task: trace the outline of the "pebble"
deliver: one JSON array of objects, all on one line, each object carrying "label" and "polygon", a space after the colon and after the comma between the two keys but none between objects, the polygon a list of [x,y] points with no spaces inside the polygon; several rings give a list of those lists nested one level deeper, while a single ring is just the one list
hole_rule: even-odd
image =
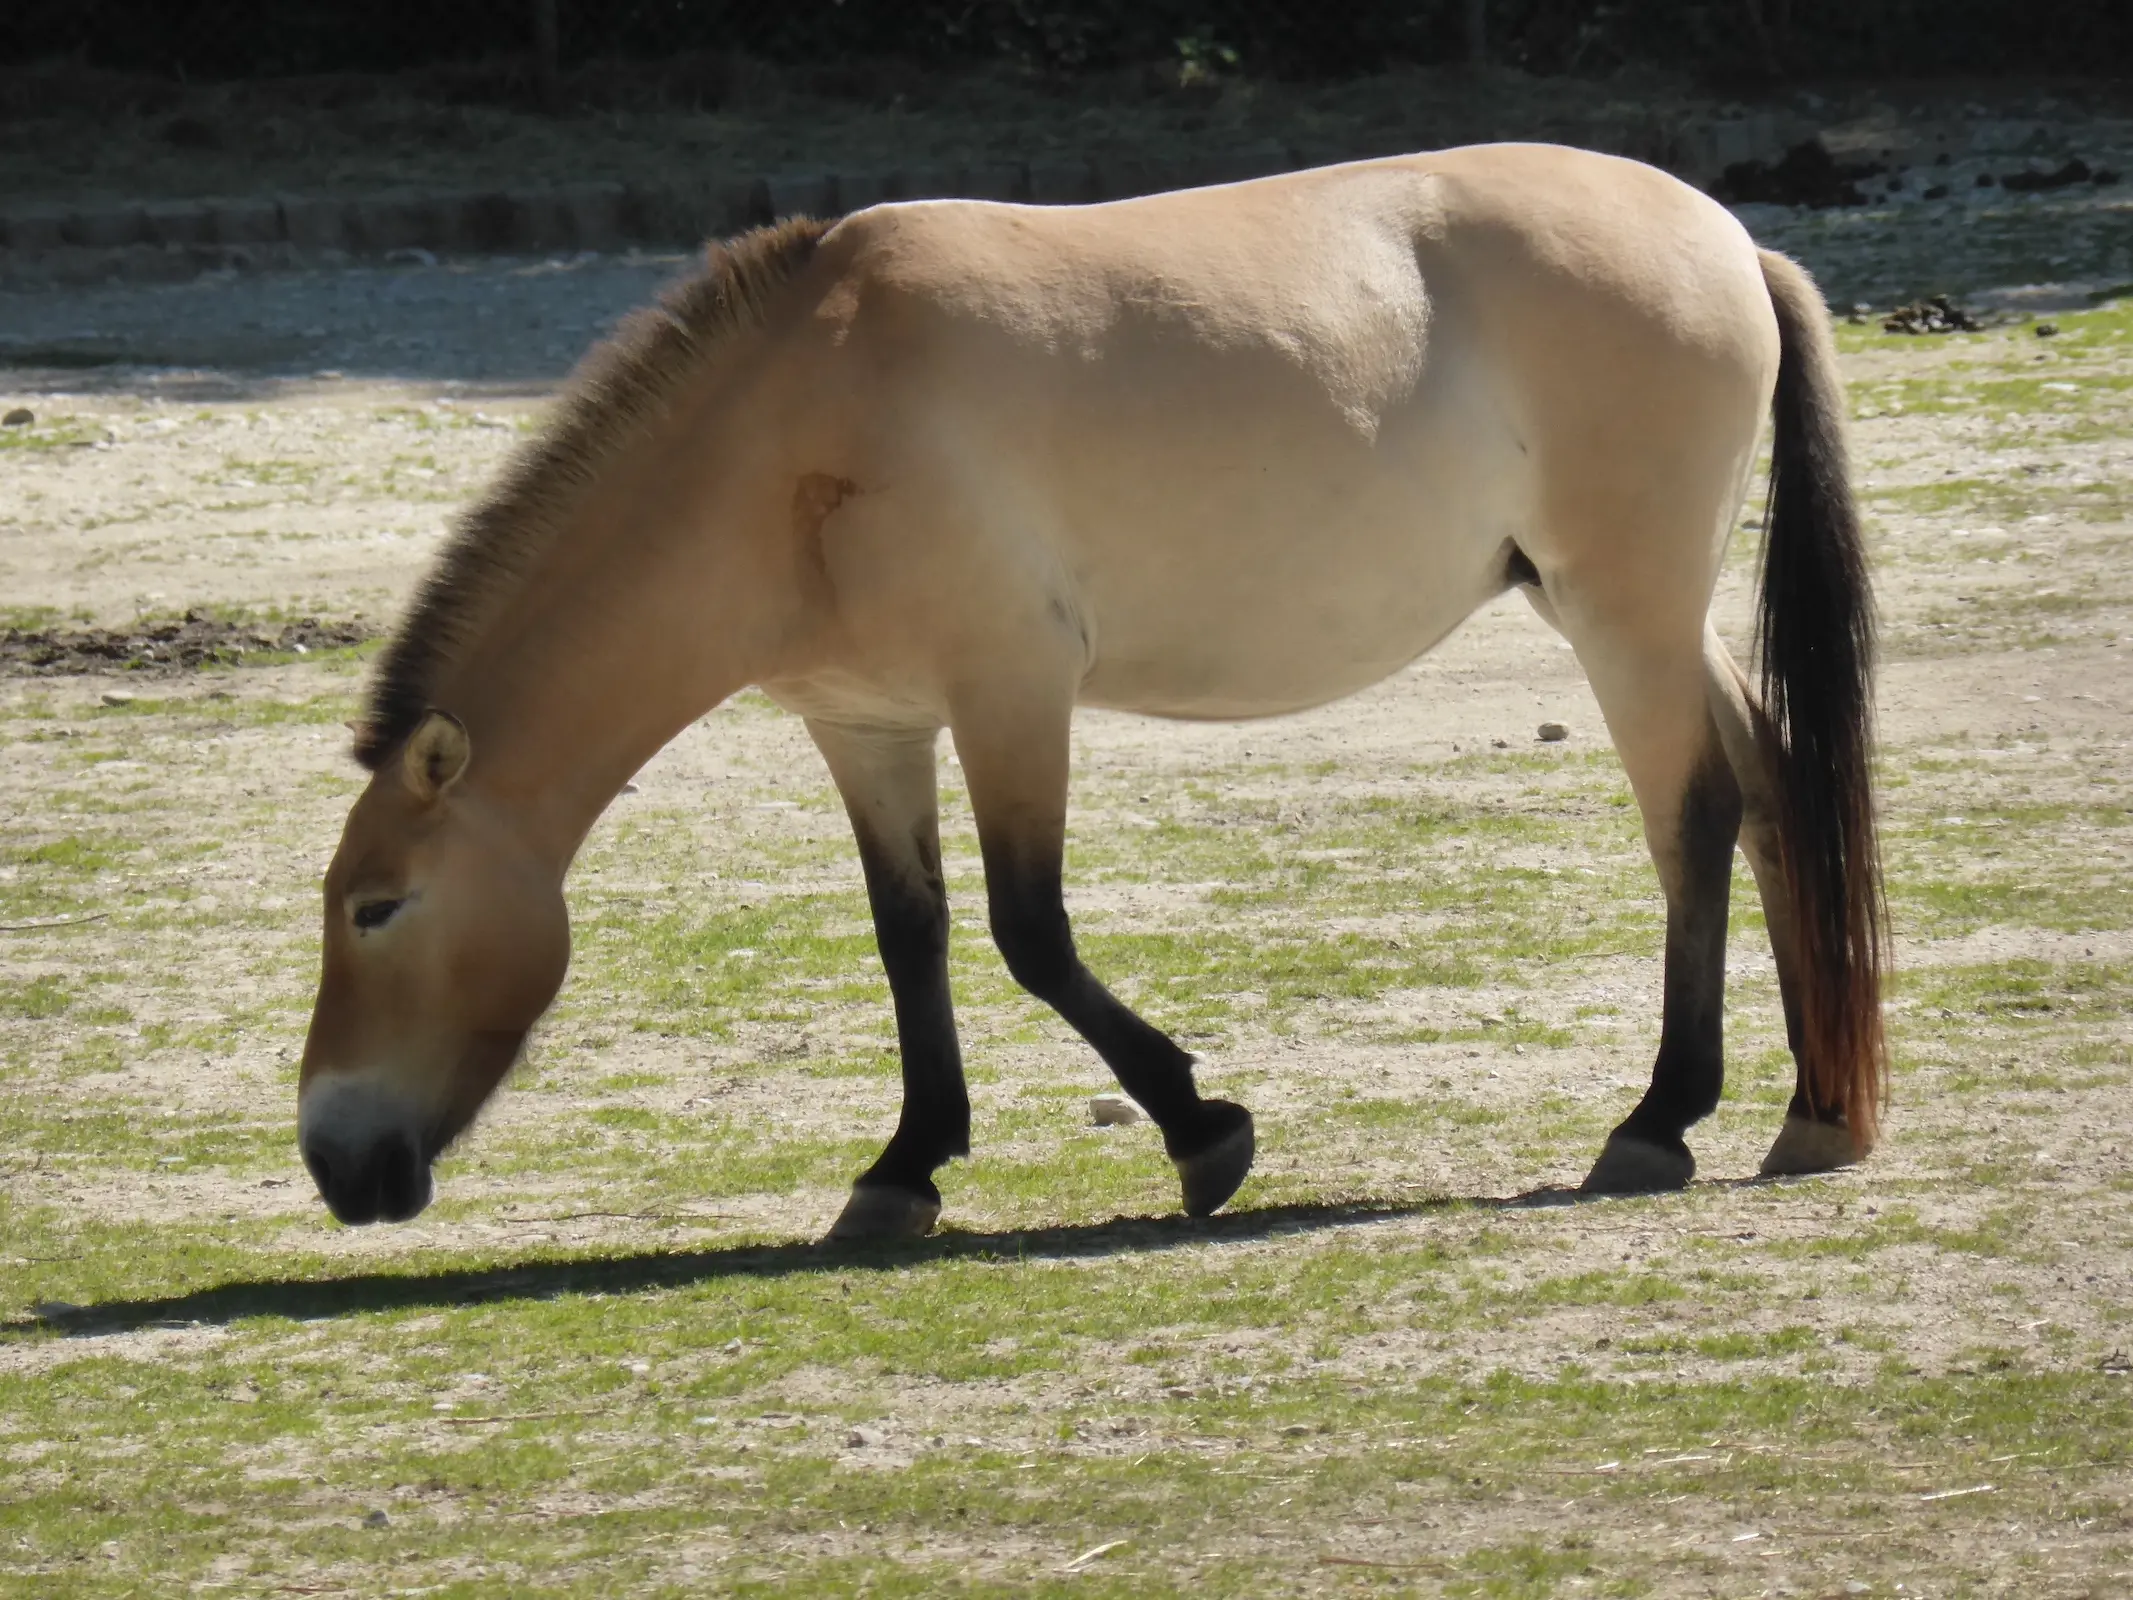
[{"label": "pebble", "polygon": [[389,1514],[383,1509],[374,1509],[366,1514],[363,1519],[363,1526],[374,1528],[386,1527],[390,1521]]},{"label": "pebble", "polygon": [[122,707],[136,703],[137,696],[130,692],[118,690],[106,690],[99,697],[101,705],[108,707]]},{"label": "pebble", "polygon": [[877,1448],[885,1443],[885,1435],[879,1430],[863,1426],[853,1428],[847,1436],[846,1447],[852,1449]]},{"label": "pebble", "polygon": [[1088,1105],[1092,1123],[1097,1126],[1129,1126],[1142,1120],[1143,1113],[1133,1101],[1122,1094],[1107,1093],[1094,1096]]},{"label": "pebble", "polygon": [[1552,721],[1545,721],[1538,725],[1537,736],[1540,742],[1561,742],[1568,738],[1569,730],[1564,723]]},{"label": "pebble", "polygon": [[7,411],[4,417],[0,417],[0,425],[12,427],[34,424],[35,414],[31,409],[24,407],[17,407]]},{"label": "pebble", "polygon": [[2047,321],[2040,321],[2034,325],[2034,336],[2042,338],[2057,336],[2059,330],[2058,326],[2055,322]]}]

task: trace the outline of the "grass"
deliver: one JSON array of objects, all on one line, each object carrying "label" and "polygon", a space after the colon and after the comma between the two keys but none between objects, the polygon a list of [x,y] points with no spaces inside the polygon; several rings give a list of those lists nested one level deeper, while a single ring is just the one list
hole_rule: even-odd
[{"label": "grass", "polygon": [[[1961,1378],[1889,1371],[1839,1387],[1743,1365],[1794,1359],[1822,1342],[1809,1324],[1681,1338],[1634,1329],[1684,1299],[1670,1279],[1572,1280],[1522,1305],[1606,1304],[1624,1320],[1623,1359],[1692,1354],[1728,1375],[1622,1383],[1589,1368],[1541,1378],[1481,1369],[1359,1385],[1345,1360],[1455,1270],[1446,1255],[1316,1241],[1272,1258],[1186,1245],[1152,1275],[1131,1254],[1028,1258],[922,1246],[884,1263],[767,1255],[673,1262],[667,1287],[604,1291],[601,1263],[521,1266],[534,1284],[484,1297],[404,1278],[377,1282],[375,1309],[338,1312],[326,1347],[298,1289],[262,1289],[249,1315],[195,1302],[219,1334],[188,1356],[75,1356],[9,1410],[7,1438],[49,1440],[11,1498],[16,1568],[56,1594],[117,1593],[149,1567],[167,1584],[231,1573],[254,1581],[449,1583],[462,1592],[663,1592],[705,1579],[756,1593],[1046,1592],[1047,1571],[1104,1542],[1127,1541],[1079,1590],[1293,1589],[1322,1579],[1326,1557],[1418,1563],[1452,1593],[1546,1595],[1583,1573],[1626,1593],[1717,1578],[1737,1523],[1780,1541],[1877,1532],[1884,1558],[1932,1574],[1934,1546],[1976,1513],[1919,1506],[1921,1494],[1995,1479],[1994,1523],[2103,1503],[2126,1454],[2133,1390],[2106,1377],[2039,1372],[2013,1359]],[[1425,1505],[1463,1520],[1540,1483],[1572,1495],[1573,1511],[1539,1537],[1498,1529],[1418,1539],[1407,1523]],[[1226,1380],[1173,1384],[1175,1359],[1241,1325],[1281,1349],[1304,1337],[1322,1355],[1237,1361]],[[1623,1534],[1656,1493],[1717,1511],[1721,1535],[1652,1548]],[[1005,1397],[1064,1371],[1089,1378],[1039,1415]],[[1089,1360],[1160,1327],[1163,1349],[1106,1377]],[[1233,1555],[1207,1551],[1207,1526],[1260,1529]],[[156,1442],[154,1477],[137,1452],[145,1429]],[[211,1429],[179,1436],[178,1418],[213,1419]],[[1899,1525],[1876,1507],[1917,1506]]]},{"label": "grass", "polygon": [[[108,1220],[63,1201],[0,1200],[17,1319],[34,1300],[87,1307],[1,1327],[0,1440],[18,1475],[0,1505],[10,1573],[44,1593],[98,1595],[203,1584],[440,1587],[463,1593],[944,1593],[1425,1592],[1474,1596],[1662,1593],[1732,1582],[1743,1528],[1811,1579],[1831,1538],[1878,1551],[1868,1570],[1955,1579],[1967,1540],[2014,1519],[2067,1530],[2100,1562],[2129,1532],[2113,1506],[2133,1391],[2082,1359],[1978,1339],[1937,1362],[1828,1275],[2057,1269],[2011,1159],[1964,1169],[2004,1198],[1947,1218],[1932,1186],[1884,1184],[1875,1215],[1743,1243],[1698,1232],[1723,1190],[1642,1204],[1672,1248],[1598,1265],[1562,1211],[1383,1197],[1371,1166],[1344,1198],[1344,1159],[1510,1137],[1545,1162],[1594,1146],[1607,1106],[1545,1093],[1506,1109],[1451,1075],[1407,1092],[1321,1091],[1308,1111],[1262,1108],[1270,1165],[1229,1223],[1110,1222],[1175,1204],[1150,1138],[1078,1126],[1078,1091],[979,1074],[984,1162],[945,1174],[952,1213],[994,1222],[895,1251],[823,1254],[719,1213],[773,1195],[832,1197],[877,1147],[862,1107],[801,1133],[753,1114],[678,1107],[674,1071],[611,1066],[587,1083],[559,1037],[518,1091],[533,1113],[495,1125],[440,1170],[445,1198],[411,1232],[366,1236],[354,1262],[289,1172],[286,1068],[247,1068],[251,1117],[162,1107],[149,1086],[79,1093],[85,1070],[134,1081],[138,1048],[82,1049],[136,1030],[152,1061],[291,1029],[301,1014],[307,940],[276,946],[272,1002],[176,1025],[140,965],[196,925],[129,912],[115,967],[9,981],[0,1009],[17,1094],[0,1115],[0,1149],[118,1202]],[[1366,793],[1269,806],[1314,776],[1260,763],[1186,786],[1156,828],[1076,834],[1088,880],[1171,889],[1176,911],[1093,919],[1089,956],[1179,1025],[1242,1047],[1271,1036],[1378,1038],[1358,1010],[1399,992],[1485,991],[1488,1015],[1409,1037],[1409,1047],[1572,1050],[1616,1008],[1553,1024],[1505,998],[1657,938],[1630,811],[1606,760],[1493,755]],[[775,893],[734,904],[688,815],[643,811],[602,832],[580,889],[580,969],[557,1030],[627,1052],[631,1031],[717,1050],[749,1082],[751,1041],[855,1011],[830,1059],[760,1067],[888,1092],[885,999],[835,813],[811,802],[749,817],[772,837],[727,847]],[[1901,919],[1948,937],[1990,910],[2049,927],[2077,898],[2081,855],[2126,825],[2120,803],[1990,801],[1976,762],[1898,755],[1891,830]],[[2085,1039],[2106,1057],[2128,981],[2117,963],[2026,960],[1906,970],[1895,996],[1904,1050],[1934,1074],[1944,1044],[2025,1040],[2067,1060]],[[68,823],[65,791],[48,835],[9,844],[14,881],[44,890],[188,859],[137,810],[126,832]],[[335,697],[259,703],[171,696],[109,713],[152,739],[282,741],[324,721]],[[981,937],[963,939],[955,970],[976,1055],[1040,1035]],[[1994,847],[2014,852],[1968,901],[1946,903],[1936,873]],[[1790,1073],[1781,1050],[1742,1058],[1740,1093],[1773,1111]],[[631,1246],[571,1244],[568,1219],[587,1210],[638,1217]],[[2066,1089],[2030,1078],[1948,1077],[1949,1090],[1992,1104]],[[951,876],[964,903],[974,887],[968,837],[950,829]],[[1094,781],[1090,817],[1144,802]],[[1598,879],[1539,867],[1583,847]],[[1608,901],[1588,922],[1566,915],[1591,881]],[[1920,1497],[1992,1481],[1988,1505]],[[1558,1492],[1538,1525],[1516,1511],[1541,1485]],[[643,910],[693,882],[700,910]],[[1654,1553],[1654,1495],[1681,1509]],[[1770,1190],[1745,1215],[1780,1213],[1798,1191]],[[1481,791],[1500,775],[1526,798],[1508,807]],[[2099,927],[2124,909],[2108,893],[2088,906]]]},{"label": "grass", "polygon": [[90,448],[107,437],[101,425],[75,418],[44,418],[33,424],[0,428],[0,455],[60,452]]}]

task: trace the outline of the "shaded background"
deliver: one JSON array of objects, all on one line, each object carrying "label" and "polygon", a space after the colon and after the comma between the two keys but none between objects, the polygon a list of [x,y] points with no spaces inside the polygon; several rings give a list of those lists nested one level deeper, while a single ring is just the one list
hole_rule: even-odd
[{"label": "shaded background", "polygon": [[1008,62],[1036,74],[1069,76],[1157,60],[1285,78],[1336,75],[1466,59],[1478,11],[1488,58],[1533,72],[1596,72],[1642,62],[1745,83],[1793,75],[2123,71],[2133,58],[2133,4],[2115,0],[1679,0],[1353,0],[1340,6],[1267,0],[1215,5],[1199,0],[600,0],[14,0],[0,10],[0,66],[64,59],[97,68],[193,80],[455,68],[467,94],[537,93],[592,62],[661,62],[701,104],[721,93],[721,59],[737,53],[785,64],[824,66],[893,57],[935,66]]}]

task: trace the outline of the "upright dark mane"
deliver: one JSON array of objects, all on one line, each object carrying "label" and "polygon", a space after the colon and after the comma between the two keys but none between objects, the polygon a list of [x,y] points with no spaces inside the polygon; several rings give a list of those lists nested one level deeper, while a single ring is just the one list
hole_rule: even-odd
[{"label": "upright dark mane", "polygon": [[486,496],[463,514],[379,661],[354,749],[357,760],[373,771],[406,738],[432,704],[433,686],[443,667],[564,525],[568,512],[617,449],[662,413],[676,387],[731,331],[762,325],[769,296],[804,267],[830,223],[799,217],[708,247],[700,272],[670,288],[656,304],[632,314],[611,338],[586,356],[539,437],[521,450]]}]

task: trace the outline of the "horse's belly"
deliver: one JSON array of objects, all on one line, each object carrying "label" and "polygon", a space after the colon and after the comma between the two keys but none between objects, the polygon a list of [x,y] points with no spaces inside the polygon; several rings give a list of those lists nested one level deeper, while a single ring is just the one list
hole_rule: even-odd
[{"label": "horse's belly", "polygon": [[1435,645],[1502,586],[1501,542],[1414,527],[1389,536],[1336,528],[1309,535],[1201,543],[1197,558],[1153,538],[1090,587],[1092,664],[1079,695],[1083,703],[1173,717],[1223,719],[1275,715],[1323,704],[1377,683]]}]

